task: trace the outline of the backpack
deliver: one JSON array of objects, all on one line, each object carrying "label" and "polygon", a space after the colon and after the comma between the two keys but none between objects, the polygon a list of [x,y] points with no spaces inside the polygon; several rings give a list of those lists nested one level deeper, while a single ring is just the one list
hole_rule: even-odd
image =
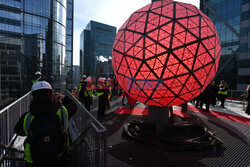
[{"label": "backpack", "polygon": [[63,120],[64,116],[63,115],[65,111],[62,111],[62,121],[56,113],[54,114],[43,116],[35,116],[31,122],[30,127],[28,132],[27,141],[30,145],[30,151],[32,159],[34,163],[39,164],[49,163],[55,161],[58,156],[59,155],[65,151],[67,138],[67,134],[65,130]]}]

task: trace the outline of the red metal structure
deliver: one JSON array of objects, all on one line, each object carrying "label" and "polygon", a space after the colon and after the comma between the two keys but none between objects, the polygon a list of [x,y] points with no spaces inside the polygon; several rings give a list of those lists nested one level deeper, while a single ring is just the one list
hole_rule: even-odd
[{"label": "red metal structure", "polygon": [[120,85],[131,97],[145,104],[159,106],[169,106],[182,104],[192,99],[201,93],[212,80],[216,73],[219,63],[221,48],[220,43],[215,26],[209,18],[197,8],[192,5],[168,0],[164,0],[151,3],[133,13],[118,31],[113,47],[113,58],[112,63],[115,74]]}]

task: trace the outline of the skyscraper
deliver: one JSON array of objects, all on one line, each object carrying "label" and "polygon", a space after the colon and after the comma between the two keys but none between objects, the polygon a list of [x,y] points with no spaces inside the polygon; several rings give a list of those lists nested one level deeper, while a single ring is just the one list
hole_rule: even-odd
[{"label": "skyscraper", "polygon": [[69,86],[72,84],[73,80],[73,24],[74,4],[74,0],[67,0],[67,13],[66,30],[66,57],[65,61],[66,67],[66,72],[67,76],[66,79],[68,87],[68,88],[72,88]]},{"label": "skyscraper", "polygon": [[[112,56],[112,47],[116,34],[116,27],[115,27],[97,22],[93,21],[90,21],[82,32],[80,36],[80,74],[91,75],[95,75],[96,71],[96,65],[97,65],[99,61],[108,61]],[[102,60],[99,59],[101,58]]]},{"label": "skyscraper", "polygon": [[250,11],[250,4],[249,0],[200,0],[200,8],[209,18],[213,20],[217,29],[220,40],[221,40],[222,48],[220,64],[218,74],[215,79],[218,81],[221,80],[225,80],[228,82],[231,89],[239,89],[244,90],[250,82],[250,27],[250,17],[249,19]]},{"label": "skyscraper", "polygon": [[[11,97],[16,98],[22,95],[31,89],[31,81],[36,71],[39,70],[42,72],[43,78],[51,82],[52,85],[56,85],[63,88],[66,84],[65,80],[66,76],[65,63],[68,61],[65,61],[66,56],[65,52],[66,40],[66,17],[67,0],[0,0],[0,62],[1,66],[0,75],[0,101]],[[68,39],[72,36],[72,25],[71,30],[67,31]],[[72,0],[68,0],[69,6],[73,4]],[[67,20],[72,20],[73,15],[70,15]],[[72,52],[73,49],[67,48],[67,51]],[[68,13],[74,12],[68,8]],[[71,48],[72,48],[72,37],[71,39]],[[71,55],[71,61],[72,59],[72,53]]]},{"label": "skyscraper", "polygon": [[237,88],[243,90],[250,84],[250,1],[248,0],[242,0],[241,7],[241,16],[240,35],[240,46],[239,61],[238,80]]}]

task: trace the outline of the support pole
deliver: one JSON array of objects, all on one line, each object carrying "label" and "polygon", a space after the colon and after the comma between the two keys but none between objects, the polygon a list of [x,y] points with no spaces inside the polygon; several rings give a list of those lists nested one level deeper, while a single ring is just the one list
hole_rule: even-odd
[{"label": "support pole", "polygon": [[155,124],[166,125],[168,124],[169,116],[169,107],[164,107],[152,106],[148,105],[149,113],[148,117],[149,121]]}]

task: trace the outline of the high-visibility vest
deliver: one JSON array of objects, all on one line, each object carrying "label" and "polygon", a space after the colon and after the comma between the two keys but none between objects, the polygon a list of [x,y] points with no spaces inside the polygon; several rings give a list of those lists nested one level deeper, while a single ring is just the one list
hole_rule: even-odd
[{"label": "high-visibility vest", "polygon": [[36,78],[38,79],[33,79],[32,82],[32,84],[36,83],[40,78]]},{"label": "high-visibility vest", "polygon": [[218,94],[227,95],[228,90],[227,92],[227,90],[226,88],[228,87],[223,86],[225,87],[219,87],[221,88],[226,89],[226,91],[225,89],[223,92],[223,90],[219,90],[218,93]]},{"label": "high-visibility vest", "polygon": [[86,97],[90,96],[88,97],[93,97],[94,96],[93,92],[93,88],[91,85],[90,87],[86,87],[85,91],[84,92],[84,96]]},{"label": "high-visibility vest", "polygon": [[[104,92],[100,92],[96,91],[98,97],[104,94]],[[103,89],[101,85],[99,83],[97,86],[97,89]]]},{"label": "high-visibility vest", "polygon": [[[65,147],[69,147],[69,137],[68,133],[69,123],[68,112],[65,106],[60,107],[56,113],[59,117],[61,121],[63,118],[63,122],[66,123],[66,127],[64,123],[64,131],[67,135],[67,139],[65,145]],[[29,128],[30,130],[30,125],[32,121],[34,118],[34,117],[29,111],[24,118],[23,125],[23,129],[25,133],[26,136],[28,136]],[[25,141],[24,149],[25,161],[32,164],[33,162],[31,155],[30,148],[30,144],[26,142]],[[63,155],[63,152],[56,156],[59,157]],[[62,112],[61,110],[62,107]]]},{"label": "high-visibility vest", "polygon": [[83,82],[79,82],[78,88],[78,92],[80,92],[83,84]]}]

